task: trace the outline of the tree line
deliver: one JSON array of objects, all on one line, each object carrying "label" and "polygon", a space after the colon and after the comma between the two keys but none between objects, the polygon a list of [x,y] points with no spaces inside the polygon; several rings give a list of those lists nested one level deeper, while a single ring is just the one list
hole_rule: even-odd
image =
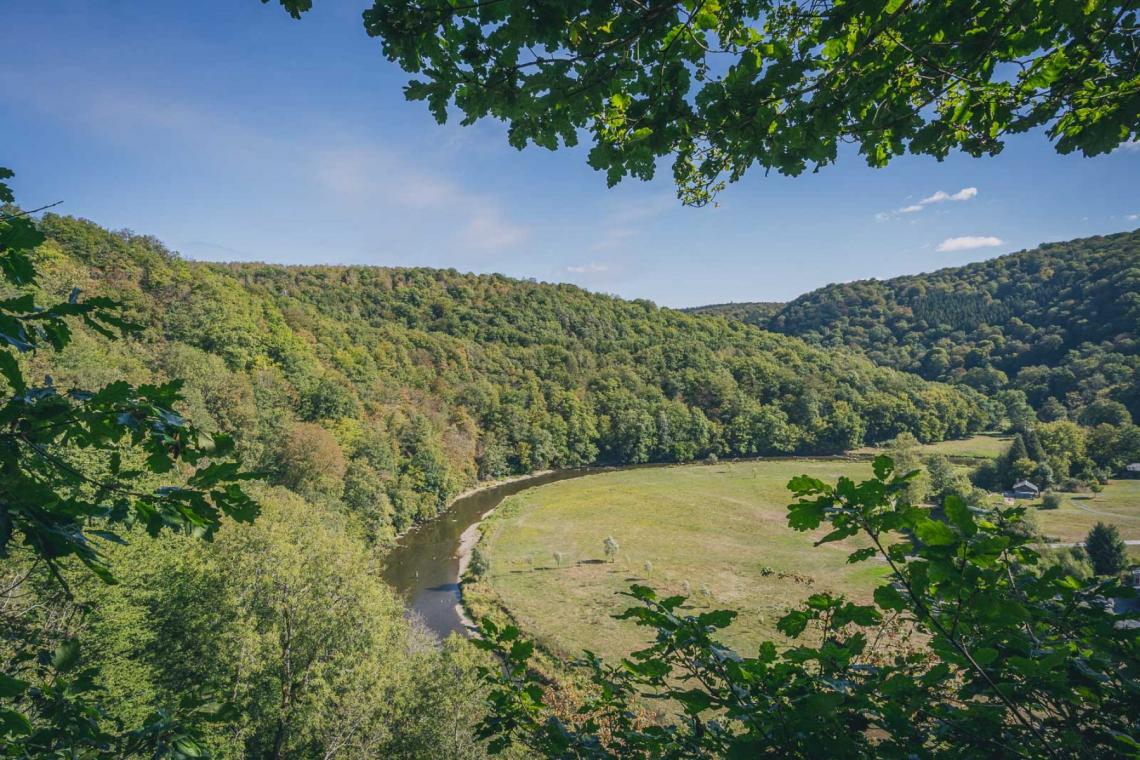
[{"label": "tree line", "polygon": [[296,493],[346,510],[369,537],[382,541],[437,512],[463,487],[478,479],[598,463],[683,462],[709,457],[837,453],[908,431],[927,443],[990,427],[1003,410],[973,389],[945,386],[875,365],[851,352],[821,351],[803,342],[733,323],[586,292],[578,288],[447,270],[245,264],[222,265],[186,262],[151,237],[105,230],[76,218],[44,216],[46,287],[61,292],[75,282],[93,292],[114,291],[142,332],[130,341],[112,344],[83,332],[60,358],[43,357],[35,371],[53,374],[60,382],[84,384],[117,373],[133,378],[184,377],[185,413],[208,430],[232,435],[245,462]]}]

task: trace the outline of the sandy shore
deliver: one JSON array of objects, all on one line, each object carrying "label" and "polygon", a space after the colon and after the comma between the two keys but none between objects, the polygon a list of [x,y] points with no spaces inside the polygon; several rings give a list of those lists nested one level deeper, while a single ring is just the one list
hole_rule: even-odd
[{"label": "sandy shore", "polygon": [[[477,627],[462,604],[462,579],[470,562],[472,552],[480,537],[481,522],[494,513],[495,509],[491,509],[478,520],[467,527],[461,535],[459,545],[455,556],[458,560],[458,568],[456,581],[460,590],[460,602],[456,604],[456,613],[471,635],[477,635]],[[459,494],[452,503],[468,496],[509,483],[534,479],[554,472],[548,469],[505,479],[481,483]]]}]

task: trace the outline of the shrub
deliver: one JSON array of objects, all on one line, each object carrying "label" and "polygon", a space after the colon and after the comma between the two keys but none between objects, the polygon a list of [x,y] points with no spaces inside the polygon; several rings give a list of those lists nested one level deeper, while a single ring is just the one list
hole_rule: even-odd
[{"label": "shrub", "polygon": [[608,560],[612,563],[616,561],[616,557],[619,551],[620,547],[617,541],[612,536],[608,536],[604,539],[603,546],[605,555]]},{"label": "shrub", "polygon": [[1054,491],[1048,491],[1043,494],[1041,503],[1039,509],[1052,510],[1060,508],[1064,503],[1064,498],[1061,494]]},{"label": "shrub", "polygon": [[489,561],[482,549],[478,545],[473,548],[467,570],[468,573],[472,578],[477,579],[484,577],[489,569]]}]

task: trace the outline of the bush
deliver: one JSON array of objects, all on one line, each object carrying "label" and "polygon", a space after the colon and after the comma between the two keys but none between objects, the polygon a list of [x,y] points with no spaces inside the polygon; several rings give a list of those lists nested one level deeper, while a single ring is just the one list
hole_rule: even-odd
[{"label": "bush", "polygon": [[1085,484],[1077,478],[1073,477],[1066,477],[1058,485],[1058,490],[1070,493],[1077,493],[1083,488]]},{"label": "bush", "polygon": [[471,578],[478,579],[484,577],[489,570],[489,561],[482,549],[478,545],[473,548],[467,570]]},{"label": "bush", "polygon": [[607,559],[612,563],[616,561],[616,557],[620,549],[618,542],[611,536],[607,536],[603,543],[604,552]]},{"label": "bush", "polygon": [[1048,491],[1043,494],[1041,503],[1038,508],[1045,510],[1052,510],[1060,508],[1064,503],[1064,497],[1060,494],[1054,491]]}]

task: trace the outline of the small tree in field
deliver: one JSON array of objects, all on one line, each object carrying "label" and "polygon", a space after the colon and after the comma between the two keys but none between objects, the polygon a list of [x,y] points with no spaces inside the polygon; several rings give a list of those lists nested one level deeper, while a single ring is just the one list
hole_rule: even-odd
[{"label": "small tree in field", "polygon": [[1064,502],[1064,498],[1060,493],[1053,491],[1046,491],[1042,497],[1042,501],[1039,508],[1046,510],[1052,510],[1060,508]]},{"label": "small tree in field", "polygon": [[643,565],[644,572],[647,577],[652,575],[653,569],[653,562],[646,560]]},{"label": "small tree in field", "polygon": [[685,597],[691,596],[692,590],[690,581],[686,579],[682,581],[682,592]]},{"label": "small tree in field", "polygon": [[469,565],[468,566],[468,571],[471,577],[477,579],[481,578],[486,574],[489,569],[489,562],[485,554],[478,545],[472,551]]},{"label": "small tree in field", "polygon": [[603,543],[604,553],[608,560],[612,563],[616,561],[616,557],[619,551],[620,547],[617,541],[611,536],[607,536]]},{"label": "small tree in field", "polygon": [[560,551],[554,551],[552,556],[555,561],[557,567],[561,567],[564,558],[564,554]]},{"label": "small tree in field", "polygon": [[1097,575],[1113,575],[1122,571],[1127,564],[1126,545],[1120,537],[1119,532],[1116,526],[1098,522],[1090,531],[1086,539],[1085,549]]}]

